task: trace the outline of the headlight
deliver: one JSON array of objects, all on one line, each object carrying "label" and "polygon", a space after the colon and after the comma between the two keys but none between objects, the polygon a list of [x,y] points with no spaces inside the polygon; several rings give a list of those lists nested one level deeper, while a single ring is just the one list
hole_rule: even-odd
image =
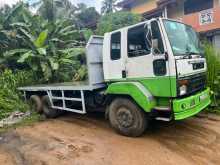
[{"label": "headlight", "polygon": [[186,94],[187,94],[187,87],[189,83],[190,82],[186,79],[182,79],[184,80],[180,80],[178,81],[179,91],[179,95],[182,96]]},{"label": "headlight", "polygon": [[187,94],[187,86],[186,85],[182,85],[182,87],[181,85],[179,89],[180,93],[181,96]]}]

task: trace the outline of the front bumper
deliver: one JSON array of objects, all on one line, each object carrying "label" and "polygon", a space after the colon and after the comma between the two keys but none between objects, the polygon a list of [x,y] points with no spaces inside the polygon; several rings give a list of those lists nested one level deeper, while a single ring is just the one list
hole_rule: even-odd
[{"label": "front bumper", "polygon": [[205,108],[211,103],[210,94],[210,90],[209,88],[192,96],[190,96],[186,98],[181,99],[177,99],[173,100],[173,105],[174,119],[176,120],[180,120],[188,118],[195,115],[201,111]]}]

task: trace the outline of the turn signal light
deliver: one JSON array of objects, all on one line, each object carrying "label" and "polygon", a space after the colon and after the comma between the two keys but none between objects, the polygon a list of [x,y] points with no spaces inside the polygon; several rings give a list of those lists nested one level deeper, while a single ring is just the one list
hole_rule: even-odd
[{"label": "turn signal light", "polygon": [[187,80],[179,80],[179,84],[180,86],[184,85],[188,85],[189,83],[189,81]]}]

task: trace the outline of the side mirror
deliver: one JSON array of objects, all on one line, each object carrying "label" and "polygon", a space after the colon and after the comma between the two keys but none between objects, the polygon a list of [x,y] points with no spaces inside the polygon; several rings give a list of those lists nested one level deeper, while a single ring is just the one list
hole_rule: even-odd
[{"label": "side mirror", "polygon": [[155,50],[158,50],[159,46],[159,43],[158,39],[152,39],[152,47],[155,53]]}]

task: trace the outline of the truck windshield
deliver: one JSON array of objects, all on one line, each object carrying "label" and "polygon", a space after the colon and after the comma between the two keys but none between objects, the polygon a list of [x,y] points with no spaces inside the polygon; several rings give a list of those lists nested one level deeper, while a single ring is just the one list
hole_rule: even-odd
[{"label": "truck windshield", "polygon": [[175,56],[186,55],[200,55],[202,51],[201,51],[198,37],[196,33],[193,29],[193,28],[189,26],[182,23],[177,22],[168,20],[163,20],[164,22],[165,29],[168,35],[169,40],[174,54]]}]

